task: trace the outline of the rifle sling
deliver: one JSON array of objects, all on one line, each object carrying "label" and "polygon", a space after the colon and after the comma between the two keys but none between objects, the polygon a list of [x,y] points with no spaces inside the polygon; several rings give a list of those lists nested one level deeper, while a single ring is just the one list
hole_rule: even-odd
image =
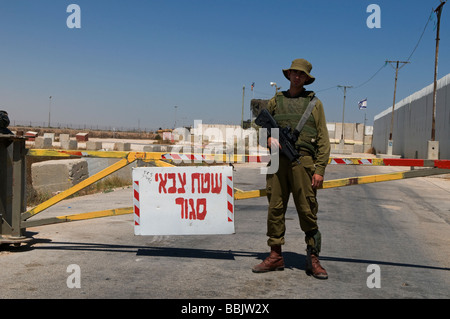
[{"label": "rifle sling", "polygon": [[300,133],[309,117],[310,117],[313,109],[318,100],[317,97],[314,96],[313,98],[308,105],[302,117],[296,127],[295,130],[299,132]]}]

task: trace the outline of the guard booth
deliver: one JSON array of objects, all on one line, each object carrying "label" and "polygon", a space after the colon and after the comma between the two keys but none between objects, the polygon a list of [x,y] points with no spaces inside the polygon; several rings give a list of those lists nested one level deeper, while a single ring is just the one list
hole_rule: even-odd
[{"label": "guard booth", "polygon": [[21,228],[21,213],[26,210],[26,187],[25,176],[26,172],[25,157],[26,153],[25,144],[26,138],[12,135],[6,135],[0,134],[0,244],[11,244],[18,245],[30,241],[32,238],[25,238],[24,233],[25,229]]}]

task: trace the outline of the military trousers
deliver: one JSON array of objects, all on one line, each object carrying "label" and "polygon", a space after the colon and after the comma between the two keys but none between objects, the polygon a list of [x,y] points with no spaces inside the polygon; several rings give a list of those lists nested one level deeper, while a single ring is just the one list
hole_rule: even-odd
[{"label": "military trousers", "polygon": [[299,218],[300,227],[305,234],[305,241],[308,246],[314,247],[317,253],[320,251],[321,240],[317,222],[318,203],[316,198],[317,190],[312,187],[312,178],[315,168],[312,156],[302,156],[300,160],[302,164],[293,163],[286,157],[280,153],[278,171],[274,174],[268,174],[266,177],[266,188],[268,203],[267,233],[269,246],[278,245],[283,245],[285,242],[285,216],[291,192]]}]

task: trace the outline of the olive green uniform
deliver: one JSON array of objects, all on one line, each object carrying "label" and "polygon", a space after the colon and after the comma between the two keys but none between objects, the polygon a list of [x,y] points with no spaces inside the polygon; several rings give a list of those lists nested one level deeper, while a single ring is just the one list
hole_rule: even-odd
[{"label": "olive green uniform", "polygon": [[[312,175],[317,174],[323,176],[329,159],[330,151],[330,144],[322,101],[317,100],[310,116],[303,128],[295,146],[302,156],[300,160],[302,164],[291,163],[286,156],[280,153],[279,168],[276,173],[267,175],[266,180],[266,187],[269,204],[267,225],[268,245],[271,246],[284,244],[285,226],[285,214],[290,194],[292,192],[294,201],[299,217],[301,229],[305,232],[305,238],[306,244],[314,249],[317,255],[320,251],[321,243],[320,233],[318,230],[317,219],[318,205],[316,197],[316,190],[312,186]],[[303,90],[300,96],[291,98],[287,92],[280,92],[268,102],[268,110],[281,127],[289,126],[294,129],[314,96],[314,92]]]}]

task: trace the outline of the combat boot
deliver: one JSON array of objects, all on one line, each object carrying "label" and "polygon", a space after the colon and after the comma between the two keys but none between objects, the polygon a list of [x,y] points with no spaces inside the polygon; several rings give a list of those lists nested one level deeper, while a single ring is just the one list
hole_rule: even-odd
[{"label": "combat boot", "polygon": [[308,248],[307,250],[306,265],[306,273],[318,279],[328,279],[328,275],[326,271],[321,265],[319,261],[318,255],[314,252],[312,248]]},{"label": "combat boot", "polygon": [[261,263],[253,267],[252,270],[255,273],[262,273],[272,271],[277,271],[284,270],[284,260],[282,256],[281,247],[281,245],[274,245],[276,246],[271,246],[271,251],[269,256]]}]

